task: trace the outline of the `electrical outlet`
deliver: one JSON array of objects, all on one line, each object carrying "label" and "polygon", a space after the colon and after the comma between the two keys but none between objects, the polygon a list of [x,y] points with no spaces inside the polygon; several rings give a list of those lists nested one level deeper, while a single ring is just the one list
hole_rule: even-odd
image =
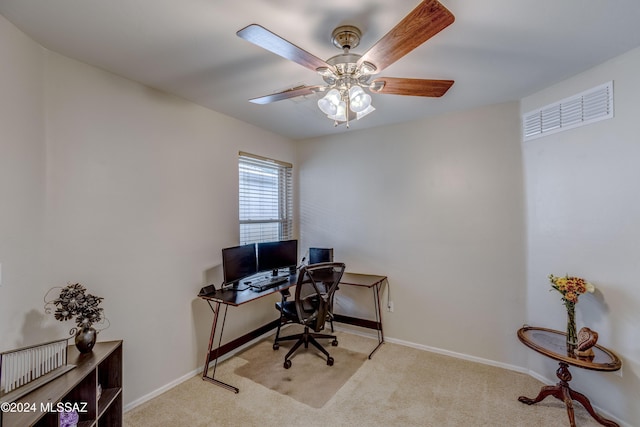
[{"label": "electrical outlet", "polygon": [[387,307],[387,311],[389,312],[393,312],[394,310],[394,305],[393,301],[389,301]]}]

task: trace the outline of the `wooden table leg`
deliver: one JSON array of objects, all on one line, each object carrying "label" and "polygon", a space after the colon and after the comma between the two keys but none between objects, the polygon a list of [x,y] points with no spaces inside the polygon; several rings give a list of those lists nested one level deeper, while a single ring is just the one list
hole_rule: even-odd
[{"label": "wooden table leg", "polygon": [[572,399],[578,401],[589,413],[593,418],[601,424],[608,427],[619,427],[618,424],[610,420],[604,418],[597,414],[592,407],[588,398],[584,395],[574,390],[570,389],[569,388],[569,392]]},{"label": "wooden table leg", "polygon": [[537,397],[533,399],[521,396],[517,399],[523,403],[530,405],[537,403],[541,401],[550,395],[564,402],[566,406],[571,427],[576,427],[573,405],[573,399],[582,404],[592,417],[601,424],[608,427],[620,427],[617,423],[603,418],[596,413],[592,407],[588,398],[584,395],[571,389],[568,384],[572,377],[568,369],[568,364],[564,362],[559,362],[560,366],[556,372],[557,376],[561,381],[554,386],[543,386]]}]

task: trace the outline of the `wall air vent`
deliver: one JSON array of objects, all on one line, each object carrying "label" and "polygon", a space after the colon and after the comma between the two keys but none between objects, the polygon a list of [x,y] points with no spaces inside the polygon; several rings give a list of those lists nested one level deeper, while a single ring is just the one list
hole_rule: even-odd
[{"label": "wall air vent", "polygon": [[613,118],[613,81],[611,81],[560,101],[526,113],[522,115],[523,142],[551,134],[581,126],[601,120]]}]

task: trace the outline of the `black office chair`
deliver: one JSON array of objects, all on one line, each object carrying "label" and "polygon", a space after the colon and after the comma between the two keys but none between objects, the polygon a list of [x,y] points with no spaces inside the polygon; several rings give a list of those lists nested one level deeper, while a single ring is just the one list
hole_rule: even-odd
[{"label": "black office chair", "polygon": [[[333,248],[324,248],[310,247],[308,253],[308,265],[329,262],[334,262],[333,253]],[[276,346],[280,332],[282,326],[291,322],[291,320],[287,318],[281,313],[276,334],[276,337],[274,341],[274,349],[278,349]],[[291,295],[290,291],[288,289],[281,292],[282,299],[280,303],[276,303],[276,308],[281,312],[278,304],[284,304]],[[331,325],[331,332],[334,333],[333,318],[333,298],[331,301],[328,319]]]},{"label": "black office chair", "polygon": [[290,358],[303,343],[306,349],[310,343],[323,353],[327,358],[327,365],[332,366],[334,361],[326,349],[316,339],[332,339],[332,346],[338,346],[337,336],[320,333],[324,328],[333,295],[344,272],[345,263],[321,263],[304,267],[299,271],[294,300],[276,303],[276,307],[286,319],[299,323],[304,326],[304,331],[299,334],[283,337],[279,337],[280,328],[279,327],[273,347],[277,351],[280,341],[297,340],[293,347],[289,350],[285,357],[284,368],[287,369],[291,367],[291,362]]},{"label": "black office chair", "polygon": [[[320,263],[330,262],[334,262],[334,248],[327,248],[309,247],[309,259],[308,264],[310,265]],[[327,320],[330,322],[331,330],[332,334],[334,332],[333,317],[333,313],[334,299],[332,298],[330,302],[329,312]],[[336,288],[337,291],[340,288]]]}]

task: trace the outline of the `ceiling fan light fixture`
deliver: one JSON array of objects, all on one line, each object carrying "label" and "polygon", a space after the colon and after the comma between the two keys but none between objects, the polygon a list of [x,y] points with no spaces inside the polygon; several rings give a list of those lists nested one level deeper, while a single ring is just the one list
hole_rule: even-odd
[{"label": "ceiling fan light fixture", "polygon": [[365,93],[363,89],[357,85],[353,85],[349,90],[350,110],[356,113],[362,112],[368,108],[371,104],[371,96]]},{"label": "ceiling fan light fixture", "polygon": [[349,92],[349,96],[352,101],[354,100],[352,99],[362,94],[364,94],[364,90],[358,85],[354,85],[350,87]]},{"label": "ceiling fan light fixture", "polygon": [[321,111],[327,115],[330,116],[336,115],[338,112],[339,105],[342,101],[339,91],[336,89],[331,89],[325,96],[318,101],[318,106]]},{"label": "ceiling fan light fixture", "polygon": [[375,73],[377,69],[374,64],[366,61],[361,64],[361,65],[359,70],[361,75],[370,75],[375,74]]},{"label": "ceiling fan light fixture", "polygon": [[357,112],[356,115],[356,119],[358,120],[364,117],[374,111],[375,111],[375,108],[371,105],[370,104],[367,108],[360,112]]},{"label": "ceiling fan light fixture", "polygon": [[324,98],[325,98],[337,106],[341,101],[342,101],[340,92],[337,89],[333,88],[326,94]]},{"label": "ceiling fan light fixture", "polygon": [[331,85],[335,84],[337,77],[332,69],[328,67],[321,67],[316,69],[316,71],[323,79],[327,84]]},{"label": "ceiling fan light fixture", "polygon": [[316,69],[317,73],[321,75],[323,77],[328,77],[332,75],[333,75],[333,73],[330,69],[329,67],[320,67]]},{"label": "ceiling fan light fixture", "polygon": [[333,120],[342,122],[347,120],[346,111],[346,104],[344,101],[340,101],[336,107],[336,113],[331,115],[327,115],[328,118]]},{"label": "ceiling fan light fixture", "polygon": [[379,92],[383,89],[385,85],[385,81],[383,80],[375,80],[369,85],[369,89],[374,92]]},{"label": "ceiling fan light fixture", "polygon": [[321,98],[323,99],[318,100],[318,106],[321,111],[325,114],[328,115],[332,115],[336,113],[337,111],[337,106],[325,98]]},{"label": "ceiling fan light fixture", "polygon": [[349,128],[349,120],[355,116],[358,120],[376,110],[372,105],[372,94],[405,95],[428,97],[440,97],[455,83],[451,80],[441,80],[382,77],[375,78],[371,82],[372,76],[382,71],[453,23],[456,17],[438,0],[424,0],[363,54],[350,53],[350,50],[357,47],[361,40],[362,33],[357,27],[346,25],[339,26],[332,32],[332,43],[343,52],[324,61],[259,25],[252,24],[238,31],[238,36],[285,59],[290,60],[319,74],[327,85],[321,86],[302,86],[250,100],[255,103],[264,104],[295,97],[309,95],[319,92],[327,94],[317,101],[318,108],[337,124],[344,121]]}]

